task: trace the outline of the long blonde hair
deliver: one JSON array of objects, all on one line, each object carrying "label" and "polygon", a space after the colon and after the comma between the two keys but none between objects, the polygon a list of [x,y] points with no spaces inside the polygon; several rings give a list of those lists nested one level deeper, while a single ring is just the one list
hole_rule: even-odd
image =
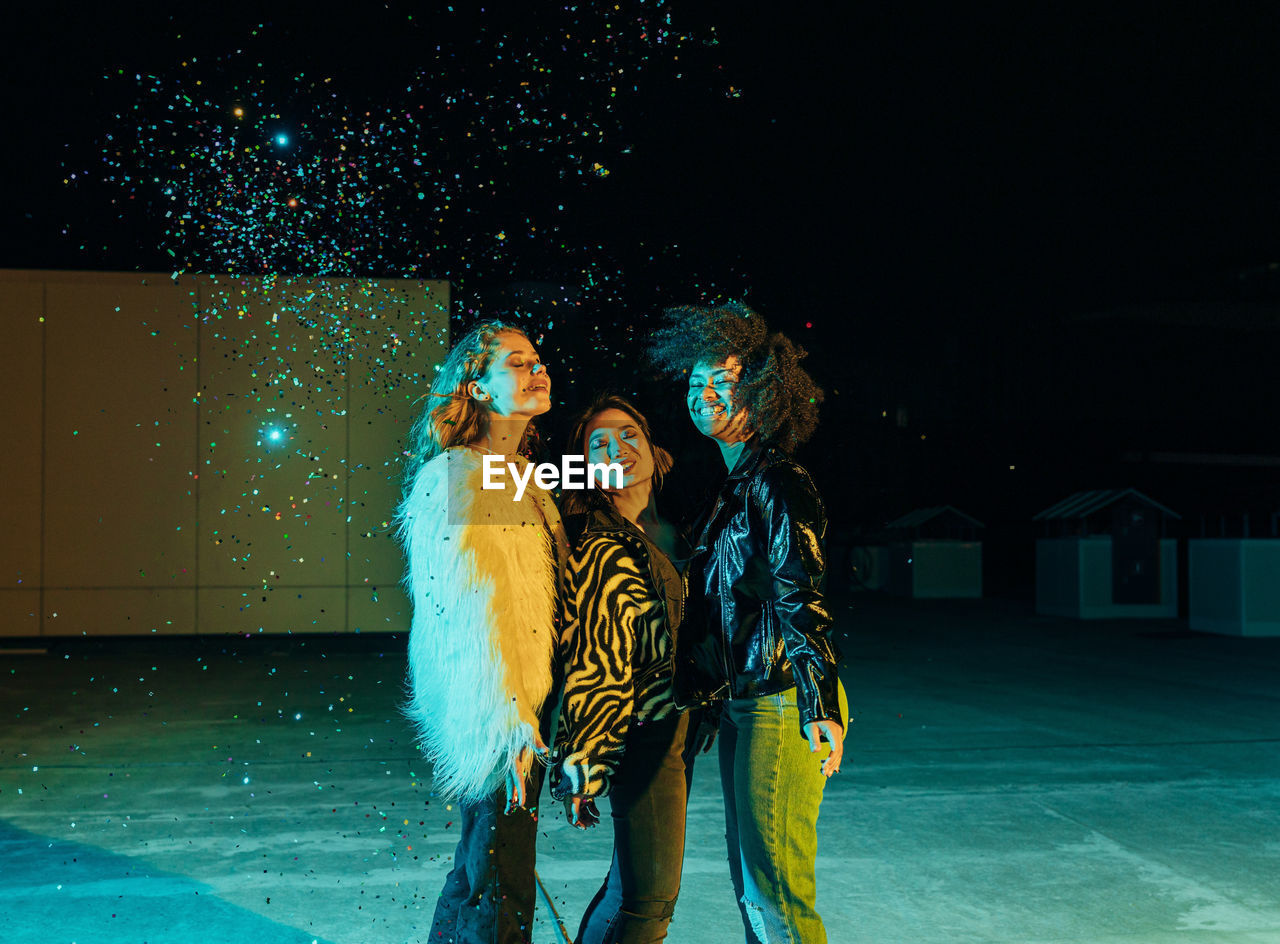
[{"label": "long blonde hair", "polygon": [[[468,444],[486,435],[489,427],[489,408],[475,400],[468,391],[468,385],[486,376],[500,345],[499,333],[512,332],[525,336],[522,329],[496,319],[477,324],[454,343],[431,385],[424,407],[410,429],[404,478],[408,484],[423,464],[452,446]],[[521,450],[525,447],[534,427],[530,424],[521,443]]]}]

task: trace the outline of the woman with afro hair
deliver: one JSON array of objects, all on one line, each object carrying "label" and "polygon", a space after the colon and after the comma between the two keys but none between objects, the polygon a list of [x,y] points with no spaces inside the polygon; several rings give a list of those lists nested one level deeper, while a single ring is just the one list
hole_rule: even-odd
[{"label": "woman with afro hair", "polygon": [[826,932],[815,907],[816,825],[826,779],[840,770],[847,707],[838,675],[838,654],[831,640],[832,620],[823,596],[826,511],[809,475],[790,455],[815,431],[822,392],[799,364],[806,352],[780,333],[770,332],[763,318],[743,304],[713,306],[668,309],[649,349],[660,369],[687,382],[686,407],[697,430],[717,443],[728,474],[693,532],[695,546],[686,569],[687,609],[676,650],[675,703],[719,714],[719,755],[731,876],[749,944],[827,941]]}]

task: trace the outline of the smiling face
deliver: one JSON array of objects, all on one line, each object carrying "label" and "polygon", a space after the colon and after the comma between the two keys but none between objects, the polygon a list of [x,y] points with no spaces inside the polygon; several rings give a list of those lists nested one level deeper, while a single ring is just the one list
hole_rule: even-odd
[{"label": "smiling face", "polygon": [[583,447],[588,463],[599,464],[616,463],[624,467],[623,487],[627,488],[650,480],[654,474],[655,466],[652,447],[633,417],[623,410],[611,408],[598,412],[588,421],[584,435]]},{"label": "smiling face", "polygon": [[724,442],[738,441],[746,423],[746,411],[740,408],[735,411],[734,393],[741,374],[741,362],[736,355],[729,355],[722,363],[700,360],[695,363],[690,373],[686,404],[693,423],[703,435]]},{"label": "smiling face", "polygon": [[519,331],[507,330],[496,334],[498,344],[490,366],[484,377],[471,383],[468,391],[473,398],[486,404],[492,412],[502,416],[522,416],[530,418],[547,412],[551,404],[550,394],[551,388],[550,376],[529,339]]}]

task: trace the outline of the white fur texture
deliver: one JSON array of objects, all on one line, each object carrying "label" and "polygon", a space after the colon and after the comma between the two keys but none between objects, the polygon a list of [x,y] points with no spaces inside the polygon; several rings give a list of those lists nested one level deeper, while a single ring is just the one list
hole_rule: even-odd
[{"label": "white fur texture", "polygon": [[444,795],[473,803],[500,788],[505,771],[522,748],[534,746],[539,710],[551,690],[558,583],[564,538],[559,516],[549,496],[531,483],[517,503],[508,474],[504,491],[481,489],[481,456],[473,450],[454,448],[424,464],[398,512],[398,534],[409,558],[406,584],[414,607],[408,648],[410,696],[406,711],[434,768],[436,789]]}]

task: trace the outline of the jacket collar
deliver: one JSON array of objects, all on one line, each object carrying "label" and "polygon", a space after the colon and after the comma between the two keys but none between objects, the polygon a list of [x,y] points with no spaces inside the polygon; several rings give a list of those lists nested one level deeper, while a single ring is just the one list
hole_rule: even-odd
[{"label": "jacket collar", "polygon": [[584,521],[582,528],[582,533],[594,533],[622,531],[639,535],[643,533],[617,510],[613,503],[607,499],[592,501],[587,510],[583,513]]},{"label": "jacket collar", "polygon": [[727,476],[726,482],[736,482],[751,477],[765,462],[772,449],[761,442],[758,436],[749,440],[734,466]]}]

